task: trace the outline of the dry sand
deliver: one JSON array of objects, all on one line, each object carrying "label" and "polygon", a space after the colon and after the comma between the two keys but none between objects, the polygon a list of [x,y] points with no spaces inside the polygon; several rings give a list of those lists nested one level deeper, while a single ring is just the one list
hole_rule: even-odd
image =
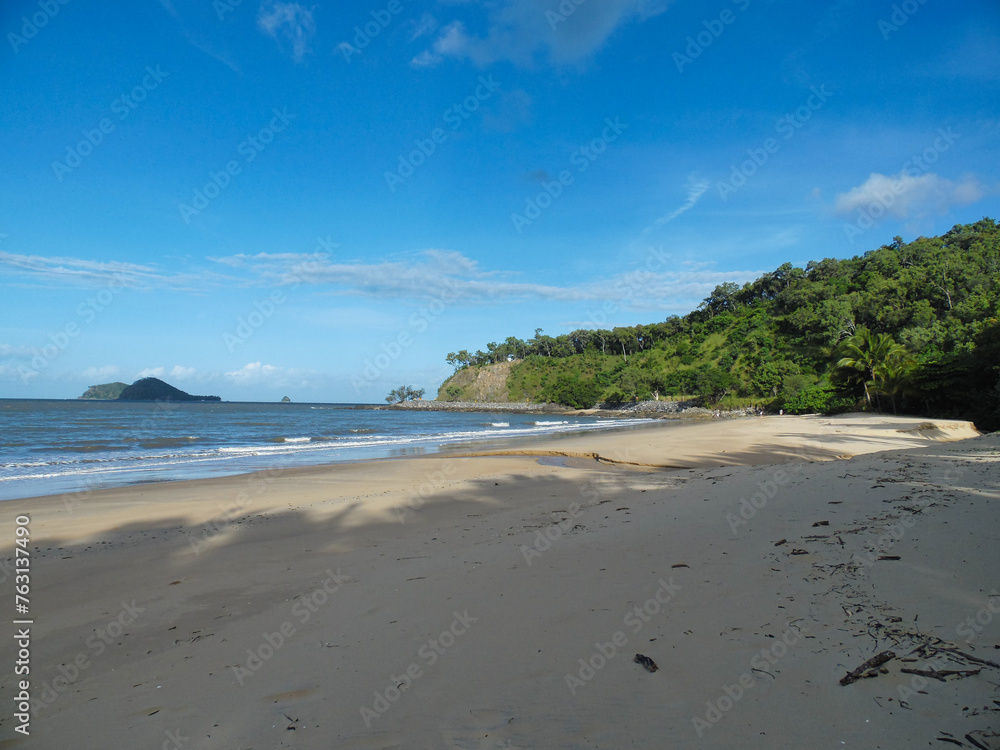
[{"label": "dry sand", "polygon": [[[502,455],[394,459],[5,502],[0,531],[8,558],[16,515],[30,513],[32,535],[31,690],[36,706],[28,739],[13,732],[13,648],[6,653],[0,748],[552,748],[997,747],[1000,728],[1000,544],[1000,437],[978,435],[967,423],[849,415],[835,418],[789,417],[680,423],[524,444]],[[877,676],[841,687],[844,674],[888,648],[896,654]],[[930,679],[901,669],[962,671]],[[632,660],[639,652],[659,665],[653,674]],[[7,563],[3,596],[13,599]]]}]

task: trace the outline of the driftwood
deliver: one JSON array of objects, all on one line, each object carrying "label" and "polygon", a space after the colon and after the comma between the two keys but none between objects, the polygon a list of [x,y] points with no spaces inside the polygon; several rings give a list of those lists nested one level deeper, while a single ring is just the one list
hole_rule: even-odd
[{"label": "driftwood", "polygon": [[840,685],[845,686],[851,684],[860,679],[877,676],[877,668],[896,657],[894,651],[888,650],[876,655],[866,661],[857,668],[846,675],[840,681]]},{"label": "driftwood", "polygon": [[1000,669],[1000,665],[992,661],[976,657],[961,651],[956,648],[937,646],[928,646],[928,648],[954,654],[974,663],[978,663],[998,669]]},{"label": "driftwood", "polygon": [[928,670],[902,668],[900,672],[933,678],[945,682],[947,676],[953,675],[957,675],[964,678],[976,675],[980,673],[982,669],[968,670],[936,670],[932,669]]},{"label": "driftwood", "polygon": [[939,653],[948,654],[954,659],[957,657],[972,663],[991,667],[996,669],[1000,669],[1000,664],[987,659],[981,658],[965,652],[951,645],[946,645],[946,642],[936,638],[934,643],[931,643],[930,637],[925,637],[924,641],[909,653],[919,653],[927,659]]}]

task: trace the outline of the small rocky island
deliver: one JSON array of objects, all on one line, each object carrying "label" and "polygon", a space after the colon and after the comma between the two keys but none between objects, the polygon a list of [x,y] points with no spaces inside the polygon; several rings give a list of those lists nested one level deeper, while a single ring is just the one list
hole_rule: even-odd
[{"label": "small rocky island", "polygon": [[146,377],[138,380],[127,386],[123,383],[114,383],[92,386],[79,398],[94,399],[101,399],[125,401],[160,401],[183,402],[221,402],[221,397],[191,395],[163,381],[153,377]]},{"label": "small rocky island", "polygon": [[85,393],[78,397],[79,399],[98,400],[116,400],[120,395],[129,385],[121,381],[110,383],[90,386]]}]

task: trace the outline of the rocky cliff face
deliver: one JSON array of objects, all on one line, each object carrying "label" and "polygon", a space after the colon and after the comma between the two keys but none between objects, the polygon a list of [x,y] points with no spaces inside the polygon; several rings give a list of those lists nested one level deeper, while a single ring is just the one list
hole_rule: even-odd
[{"label": "rocky cliff face", "polygon": [[123,390],[116,400],[131,401],[214,401],[222,401],[219,396],[195,396],[187,393],[156,378],[149,377],[138,380]]},{"label": "rocky cliff face", "polygon": [[509,403],[510,399],[507,384],[507,377],[514,362],[501,362],[480,368],[470,367],[459,371],[443,383],[439,390],[436,401],[490,402],[497,403]]},{"label": "rocky cliff face", "polygon": [[108,400],[112,400],[117,399],[120,395],[128,386],[126,383],[120,382],[109,383],[90,386],[85,393],[80,396],[79,399]]}]

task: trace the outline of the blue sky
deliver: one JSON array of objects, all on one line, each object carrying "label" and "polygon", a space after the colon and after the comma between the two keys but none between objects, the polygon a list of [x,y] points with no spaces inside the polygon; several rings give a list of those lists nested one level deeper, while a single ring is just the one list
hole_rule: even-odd
[{"label": "blue sky", "polygon": [[450,371],[445,354],[516,336],[651,322],[691,311],[719,282],[745,282],[783,263],[860,254],[902,236],[906,241],[1000,213],[1000,8],[994,0],[804,3],[733,0],[694,3],[653,0],[460,0],[306,4],[253,0],[146,0],[109,4],[67,0],[13,1],[0,8],[3,117],[0,123],[0,397],[76,397],[90,384],[156,375],[189,392],[246,400],[378,402],[401,382],[435,391]]}]

